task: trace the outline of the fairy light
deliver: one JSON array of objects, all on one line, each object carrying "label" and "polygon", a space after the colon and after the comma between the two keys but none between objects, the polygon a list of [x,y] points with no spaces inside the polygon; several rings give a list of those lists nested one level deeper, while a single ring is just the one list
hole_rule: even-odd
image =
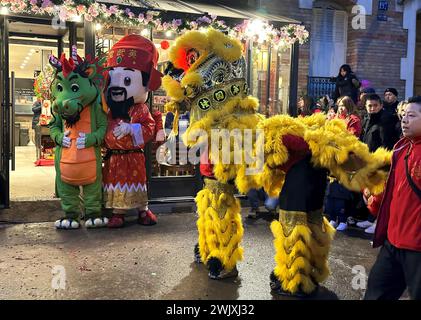
[{"label": "fairy light", "polygon": [[1,7],[0,12],[1,15],[8,15],[9,13],[9,9],[6,7]]}]

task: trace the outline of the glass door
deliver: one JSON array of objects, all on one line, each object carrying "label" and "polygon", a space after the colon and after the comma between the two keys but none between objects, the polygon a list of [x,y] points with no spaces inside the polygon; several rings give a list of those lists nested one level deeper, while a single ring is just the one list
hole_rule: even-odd
[{"label": "glass door", "polygon": [[9,72],[8,68],[9,62],[8,37],[8,20],[5,15],[0,15],[0,104],[1,107],[0,112],[0,186],[0,208],[5,208],[9,207],[9,170],[10,148],[10,127],[11,123],[10,118],[10,99],[9,76]]}]

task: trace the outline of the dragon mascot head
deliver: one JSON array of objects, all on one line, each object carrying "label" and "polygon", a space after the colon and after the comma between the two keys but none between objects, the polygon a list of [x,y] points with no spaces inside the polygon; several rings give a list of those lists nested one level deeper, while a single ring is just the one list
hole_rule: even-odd
[{"label": "dragon mascot head", "polygon": [[102,77],[101,73],[103,60],[99,59],[92,61],[88,59],[83,59],[77,55],[77,50],[75,46],[72,49],[72,55],[68,60],[63,52],[59,59],[51,55],[49,59],[52,66],[57,70],[53,81],[51,87],[52,96],[54,101],[52,105],[53,111],[61,116],[68,126],[73,126],[80,118],[80,114],[84,107],[95,102],[101,102],[101,93],[99,88]]}]

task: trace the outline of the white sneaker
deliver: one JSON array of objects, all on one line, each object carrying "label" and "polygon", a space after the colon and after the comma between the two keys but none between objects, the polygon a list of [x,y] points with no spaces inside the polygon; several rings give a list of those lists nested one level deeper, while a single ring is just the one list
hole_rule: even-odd
[{"label": "white sneaker", "polygon": [[376,224],[371,224],[373,225],[369,227],[364,230],[364,232],[370,234],[374,234],[375,232]]},{"label": "white sneaker", "polygon": [[343,231],[347,229],[347,224],[342,222],[341,222],[336,229],[338,231]]},{"label": "white sneaker", "polygon": [[335,228],[337,227],[337,222],[333,220],[332,220],[329,222],[332,227]]},{"label": "white sneaker", "polygon": [[355,219],[351,216],[350,215],[347,219],[347,224],[350,225],[355,225],[356,223]]},{"label": "white sneaker", "polygon": [[365,229],[372,226],[373,224],[372,222],[368,221],[360,221],[362,222],[357,222],[356,225],[357,227]]}]

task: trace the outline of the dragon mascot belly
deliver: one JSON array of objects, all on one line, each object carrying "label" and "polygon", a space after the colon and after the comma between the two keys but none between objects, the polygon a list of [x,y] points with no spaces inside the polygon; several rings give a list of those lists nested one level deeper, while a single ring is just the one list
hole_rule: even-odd
[{"label": "dragon mascot belly", "polygon": [[381,193],[391,155],[382,148],[373,153],[353,135],[348,132],[343,122],[339,120],[326,121],[324,114],[301,118],[279,115],[267,119],[257,112],[258,100],[248,95],[248,87],[246,81],[246,65],[240,42],[212,28],[204,32],[190,31],[179,37],[170,52],[170,66],[162,81],[164,88],[171,99],[166,108],[176,113],[185,108],[190,109],[191,119],[190,125],[183,139],[190,148],[201,147],[200,168],[204,181],[204,187],[197,195],[196,200],[199,217],[197,223],[199,236],[195,251],[195,260],[207,264],[210,279],[219,279],[238,275],[236,264],[244,257],[241,242],[243,235],[240,202],[234,196],[235,192],[245,193],[252,188],[263,188],[271,196],[278,196],[280,201],[280,219],[270,224],[274,239],[276,265],[270,276],[270,286],[275,293],[294,295],[308,295],[316,291],[319,283],[326,279],[329,273],[327,259],[334,230],[323,216],[322,208],[328,174],[335,176],[343,185],[352,190],[359,191],[366,187],[374,193]]},{"label": "dragon mascot belly", "polygon": [[101,65],[97,60],[91,63],[77,56],[76,48],[72,48],[72,56],[68,59],[62,54],[60,60],[51,55],[50,62],[56,69],[56,74],[51,88],[54,101],[52,106],[53,112],[53,118],[49,124],[51,137],[56,144],[55,153],[56,184],[58,195],[61,199],[62,208],[65,213],[65,217],[55,222],[56,229],[75,229],[80,227],[79,219],[80,213],[80,187],[82,187],[82,195],[85,211],[85,226],[89,228],[106,226],[108,219],[102,216],[102,171],[101,145],[106,131],[107,123],[106,115],[103,109],[101,101],[101,92],[96,82],[101,77],[97,72]]}]

